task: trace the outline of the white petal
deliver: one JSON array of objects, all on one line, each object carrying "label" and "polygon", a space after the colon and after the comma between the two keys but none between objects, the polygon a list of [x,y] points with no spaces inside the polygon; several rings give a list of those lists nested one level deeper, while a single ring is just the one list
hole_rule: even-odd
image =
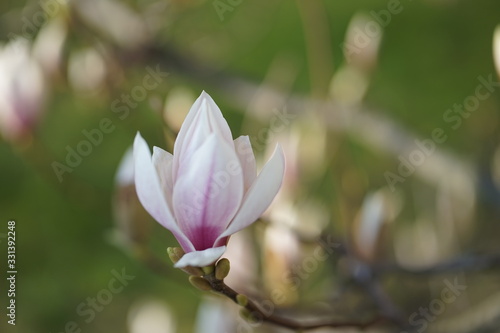
[{"label": "white petal", "polygon": [[133,148],[129,147],[123,156],[119,164],[119,166],[115,176],[115,183],[119,186],[134,185],[134,167]]},{"label": "white petal", "polygon": [[174,145],[174,167],[173,165],[174,178],[177,177],[180,164],[188,160],[195,150],[204,143],[210,134],[216,133],[232,147],[233,144],[231,131],[220,110],[211,97],[203,91],[191,108],[182,125]]},{"label": "white petal", "polygon": [[176,223],[169,209],[154,166],[148,145],[138,132],[134,141],[134,157],[135,179],[135,185],[137,194],[140,201],[143,206],[153,218],[166,228],[172,232],[182,247],[186,251],[193,251],[194,247],[187,237],[182,232]]},{"label": "white petal", "polygon": [[180,268],[188,266],[199,267],[204,267],[213,264],[216,260],[222,256],[226,249],[226,246],[220,246],[222,247],[210,248],[206,249],[206,250],[190,252],[185,254],[173,267]]},{"label": "white petal", "polygon": [[197,250],[201,250],[214,246],[215,241],[226,228],[240,207],[243,196],[243,176],[239,160],[234,150],[230,147],[216,134],[212,134],[205,143],[194,153],[190,163],[183,166],[182,176],[178,178],[174,186],[173,201],[174,211],[178,224]]},{"label": "white petal", "polygon": [[220,239],[231,235],[255,222],[269,206],[273,200],[282,184],[285,165],[284,155],[281,147],[277,144],[274,154],[266,164],[253,184],[244,197],[242,206],[229,226],[219,238]]},{"label": "white petal", "polygon": [[169,205],[170,210],[172,211],[172,196],[173,188],[172,169],[173,155],[166,151],[158,147],[154,146],[153,151],[152,161],[158,175],[163,192],[167,201]]},{"label": "white petal", "polygon": [[241,136],[234,140],[235,150],[237,154],[241,164],[243,172],[244,178],[244,188],[246,193],[247,191],[253,183],[256,177],[256,163],[254,154],[251,145],[250,140],[248,136]]}]

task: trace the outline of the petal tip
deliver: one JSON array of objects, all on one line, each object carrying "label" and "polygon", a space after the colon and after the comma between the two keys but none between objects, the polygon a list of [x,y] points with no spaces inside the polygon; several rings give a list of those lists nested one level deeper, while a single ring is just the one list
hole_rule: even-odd
[{"label": "petal tip", "polygon": [[205,250],[199,251],[195,251],[187,253],[176,263],[174,265],[175,268],[183,268],[188,266],[197,267],[203,267],[208,266],[212,264],[223,255],[226,249],[226,245],[214,248],[209,248]]}]

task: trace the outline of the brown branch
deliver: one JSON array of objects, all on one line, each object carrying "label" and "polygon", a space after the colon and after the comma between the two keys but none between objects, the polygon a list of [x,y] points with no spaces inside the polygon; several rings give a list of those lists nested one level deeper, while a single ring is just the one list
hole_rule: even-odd
[{"label": "brown branch", "polygon": [[[417,268],[410,268],[404,267],[397,263],[393,262],[376,262],[369,264],[372,274],[377,275],[393,273],[396,274],[403,274],[421,276],[427,276],[451,273],[459,271],[475,272],[496,269],[500,269],[500,252],[495,253],[465,253],[458,256],[427,267]],[[339,256],[353,258],[356,256],[349,247],[348,243],[340,239],[333,239],[336,244],[335,253]],[[320,242],[332,242],[331,235],[325,234],[320,237]],[[337,258],[332,257],[334,267],[337,265]],[[319,240],[304,240],[304,242],[316,242]]]},{"label": "brown branch", "polygon": [[225,284],[223,280],[218,280],[213,272],[203,277],[210,285],[213,291],[227,297],[236,303],[243,306],[250,314],[250,316],[256,320],[265,322],[287,328],[297,330],[307,330],[325,327],[339,328],[344,327],[354,327],[362,329],[385,322],[385,318],[378,317],[366,322],[342,321],[321,321],[306,323],[305,322],[282,317],[275,314],[274,312],[268,313],[260,308],[256,303],[251,300],[247,300],[245,305],[240,304],[238,297],[240,294]]}]

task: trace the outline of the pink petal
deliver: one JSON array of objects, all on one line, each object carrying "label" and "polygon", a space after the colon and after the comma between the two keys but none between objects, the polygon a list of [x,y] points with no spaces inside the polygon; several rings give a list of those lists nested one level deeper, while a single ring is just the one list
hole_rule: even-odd
[{"label": "pink petal", "polygon": [[201,251],[197,251],[186,253],[173,267],[180,268],[188,266],[199,267],[204,267],[213,264],[216,260],[222,256],[226,249],[226,246],[220,246],[222,247],[210,248]]},{"label": "pink petal", "polygon": [[152,159],[148,145],[138,132],[134,141],[134,167],[136,192],[141,203],[148,213],[157,221],[166,228],[172,232],[182,247],[186,251],[193,251],[194,247],[187,237],[183,233],[177,224],[172,215],[165,199],[163,190],[160,184],[160,180],[153,164]]},{"label": "pink petal", "polygon": [[202,145],[210,134],[216,133],[232,147],[233,144],[231,131],[220,110],[211,97],[207,93],[203,91],[191,108],[182,125],[174,145],[174,164],[173,166],[174,178],[178,176],[179,169],[181,164],[189,160],[196,149]]},{"label": "pink petal", "polygon": [[160,184],[170,209],[172,212],[172,196],[173,188],[172,169],[173,155],[162,149],[158,147],[154,146],[153,151],[152,161],[158,175],[160,182]]},{"label": "pink petal", "polygon": [[284,155],[281,146],[277,145],[274,154],[266,164],[253,184],[246,194],[240,209],[227,229],[219,237],[216,243],[226,237],[231,235],[255,222],[269,206],[273,200],[281,186],[283,178],[285,165]]},{"label": "pink petal", "polygon": [[250,140],[248,136],[241,136],[234,140],[235,150],[238,156],[241,165],[243,170],[244,180],[244,187],[245,193],[250,187],[253,183],[257,175],[256,170],[256,163],[254,154],[251,145]]},{"label": "pink petal", "polygon": [[212,134],[207,140],[193,155],[188,165],[183,165],[182,176],[176,180],[173,195],[173,202],[174,212],[179,225],[197,250],[203,250],[214,246],[214,242],[226,228],[239,209],[243,195],[243,176],[238,157],[232,148],[227,145],[225,141],[216,134]]}]

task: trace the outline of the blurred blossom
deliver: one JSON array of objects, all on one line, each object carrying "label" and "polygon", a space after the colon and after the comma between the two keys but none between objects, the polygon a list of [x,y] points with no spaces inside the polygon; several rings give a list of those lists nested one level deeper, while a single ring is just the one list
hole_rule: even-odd
[{"label": "blurred blossom", "polygon": [[493,179],[494,182],[498,190],[500,190],[500,145],[498,145],[494,152],[491,164],[491,171]]},{"label": "blurred blossom", "polygon": [[198,309],[198,312],[196,318],[195,333],[213,333],[238,332],[236,329],[238,322],[242,322],[243,320],[237,311],[238,307],[228,303],[226,299],[211,297],[204,297]]},{"label": "blurred blossom", "polygon": [[136,48],[146,43],[150,37],[150,33],[143,17],[136,13],[123,2],[112,0],[87,0],[83,1],[75,1],[74,4],[77,12],[81,15],[82,19],[121,46],[128,48]]},{"label": "blurred blossom", "polygon": [[182,87],[172,88],[166,99],[163,111],[163,115],[164,119],[167,124],[173,131],[177,133],[180,129],[183,121],[187,115],[189,111],[195,100],[195,95],[187,88]]},{"label": "blurred blossom", "polygon": [[354,244],[358,254],[365,260],[370,261],[376,258],[378,248],[381,244],[382,234],[384,224],[394,219],[400,209],[400,204],[388,190],[381,190],[367,195],[362,205],[361,210],[354,225],[353,236]]},{"label": "blurred blossom", "polygon": [[299,171],[299,164],[300,160],[299,151],[299,146],[300,138],[297,132],[286,131],[286,132],[276,135],[275,139],[268,143],[267,148],[266,157],[272,153],[272,147],[278,142],[282,143],[283,151],[287,162],[285,170],[282,189],[278,195],[279,196],[293,196],[294,191],[299,185],[300,176]]},{"label": "blurred blossom", "polygon": [[500,78],[500,25],[498,25],[495,30],[494,32],[493,43],[493,54],[494,62],[497,72]]},{"label": "blurred blossom", "polygon": [[423,212],[419,218],[412,224],[402,224],[394,225],[394,246],[396,259],[402,266],[413,268],[429,267],[460,253],[460,240],[470,237],[471,233],[472,214],[475,206],[475,182],[470,178],[460,177],[461,173],[449,172],[437,185],[435,201],[435,206],[432,205],[433,201],[428,199],[426,193],[418,193],[414,196],[423,200],[417,210]]},{"label": "blurred blossom", "polygon": [[133,152],[133,148],[129,147],[126,151],[120,162],[115,178],[115,184],[118,186],[125,186],[134,185],[134,167]]},{"label": "blurred blossom", "polygon": [[321,175],[328,164],[327,164],[331,158],[331,152],[326,152],[327,142],[327,129],[322,119],[315,113],[312,112],[304,114],[303,118],[299,119],[293,123],[290,140],[295,140],[293,136],[296,136],[298,141],[296,157],[296,161],[297,167],[300,173],[300,178],[313,179]]},{"label": "blurred blossom", "polygon": [[129,333],[172,333],[177,332],[175,322],[171,311],[167,305],[163,302],[154,300],[137,302],[131,306],[128,315],[128,329]]},{"label": "blurred blossom", "polygon": [[288,54],[279,54],[274,58],[267,71],[265,77],[255,93],[250,99],[246,112],[256,118],[265,123],[269,122],[274,113],[269,111],[276,109],[280,105],[286,105],[288,93],[292,88],[292,85],[295,81],[300,67],[296,59]]},{"label": "blurred blossom", "polygon": [[283,143],[283,149],[287,163],[286,162],[285,174],[282,188],[268,212],[269,219],[275,223],[284,225],[306,238],[313,238],[319,235],[328,222],[328,213],[324,207],[313,199],[302,199],[297,203],[297,193],[305,182],[321,175],[323,170],[327,165],[325,160],[326,130],[312,114],[307,114],[292,124],[290,129],[275,136],[275,140],[268,145],[268,155],[271,151],[270,148],[277,142]]},{"label": "blurred blossom", "polygon": [[63,54],[63,48],[67,33],[67,28],[64,19],[59,17],[52,20],[42,27],[42,28],[38,33],[33,48],[34,57],[39,61],[44,71],[48,76],[52,76],[59,72],[61,63],[61,58]]},{"label": "blurred blossom", "polygon": [[[378,54],[383,31],[380,26],[373,17],[363,13],[358,13],[352,19],[348,27],[345,38],[344,49],[344,55],[346,62],[334,75],[330,84],[330,91],[331,95],[335,100],[348,105],[355,105],[360,103],[363,99],[368,89],[370,81],[370,75],[377,64]],[[369,29],[374,26],[378,26],[379,30],[376,34]]]},{"label": "blurred blossom", "polygon": [[417,219],[413,224],[402,224],[395,228],[394,245],[395,258],[399,265],[411,269],[425,268],[436,264],[446,258],[445,254],[442,250],[441,237],[434,223],[427,219]]},{"label": "blurred blossom", "polygon": [[242,294],[254,292],[251,288],[255,285],[257,266],[254,245],[252,241],[251,236],[247,230],[242,230],[241,232],[234,234],[228,244],[227,249],[223,257],[228,259],[231,264],[231,269],[229,275],[224,280],[227,284]]},{"label": "blurred blossom", "polygon": [[343,66],[333,76],[330,87],[331,96],[337,101],[349,105],[355,105],[361,102],[367,91],[369,84],[369,79],[366,74],[355,67],[351,66]]},{"label": "blurred blossom", "polygon": [[287,161],[282,189],[266,215],[271,222],[265,230],[263,249],[264,281],[270,297],[278,297],[272,301],[280,305],[291,305],[298,300],[297,287],[292,280],[286,278],[286,272],[292,272],[303,258],[306,252],[301,246],[299,237],[314,239],[318,237],[328,223],[328,213],[326,209],[312,198],[308,199],[302,198],[299,202],[297,193],[304,184],[321,174],[326,165],[325,157],[326,131],[313,113],[306,113],[286,130],[274,136],[274,140],[268,144],[268,150],[274,145],[275,141],[282,142],[285,156]]},{"label": "blurred blossom", "polygon": [[82,93],[97,93],[103,86],[106,75],[106,65],[104,60],[100,54],[93,48],[87,48],[87,49],[76,51],[70,55],[68,67],[68,78],[71,85],[74,89]]},{"label": "blurred blossom", "polygon": [[133,249],[136,244],[145,243],[149,235],[152,226],[149,222],[150,219],[140,203],[137,196],[134,183],[134,164],[132,147],[130,147],[124,155],[119,165],[115,178],[115,191],[113,199],[113,215],[116,225],[116,229],[112,236],[112,241],[128,250]]},{"label": "blurred blossom", "polygon": [[255,161],[249,138],[242,136],[233,141],[231,131],[219,108],[208,94],[203,91],[199,98],[195,101],[182,126],[175,142],[173,155],[155,146],[152,158],[147,144],[138,132],[134,142],[135,182],[139,199],[147,211],[161,224],[172,232],[186,253],[174,266],[178,267],[211,265],[224,253],[230,236],[248,226],[258,219],[271,203],[281,186],[284,170],[284,157],[281,147],[277,146],[272,157],[257,177]]},{"label": "blurred blossom", "polygon": [[284,225],[291,229],[302,237],[309,239],[313,239],[319,236],[326,226],[329,218],[327,209],[322,205],[313,199],[303,200],[300,203],[282,196],[278,196],[276,200],[272,205],[268,214],[270,220],[274,223]]},{"label": "blurred blossom", "polygon": [[280,298],[271,300],[280,306],[292,304],[298,300],[297,289],[292,280],[285,277],[286,272],[291,272],[293,267],[298,264],[301,259],[301,250],[299,242],[296,235],[288,228],[282,225],[276,224],[272,224],[266,227],[263,247],[264,281],[271,297],[275,296],[277,290]]},{"label": "blurred blossom", "polygon": [[311,113],[306,113],[291,124],[289,128],[278,133],[273,133],[272,139],[267,144],[267,151],[266,155],[269,155],[278,141],[281,144],[287,161],[282,193],[287,196],[290,192],[292,195],[301,184],[298,182],[303,182],[318,176],[327,165],[325,154],[327,134],[326,128],[315,114]]},{"label": "blurred blossom", "polygon": [[172,9],[172,1],[167,1],[157,0],[152,2],[146,2],[139,4],[144,7],[142,9],[142,15],[144,18],[144,22],[147,26],[149,31],[157,31],[162,27],[168,24],[169,20],[169,15],[172,15],[174,12],[170,9]]},{"label": "blurred blossom", "polygon": [[361,256],[365,259],[369,260],[374,258],[377,242],[379,238],[384,221],[384,199],[381,193],[374,193],[367,195],[363,203],[362,208],[357,227],[357,230],[355,230],[354,237],[356,248]]},{"label": "blurred blossom", "polygon": [[9,140],[14,140],[19,139],[29,133],[34,127],[38,121],[42,113],[46,96],[46,88],[42,71],[39,65],[31,55],[31,46],[27,40],[18,39],[0,47],[0,130],[5,138]]},{"label": "blurred blossom", "polygon": [[[343,54],[349,63],[349,64],[363,72],[369,73],[374,69],[377,63],[380,44],[383,35],[383,31],[378,22],[371,16],[365,13],[357,13],[352,18],[347,29],[345,39],[345,43],[354,47],[355,51]],[[375,24],[379,26],[380,28],[377,33],[370,31],[370,27]]]},{"label": "blurred blossom", "polygon": [[473,226],[473,215],[476,205],[476,184],[473,177],[465,177],[461,174],[450,170],[446,176],[442,177],[437,187],[437,213],[436,220],[440,221],[439,226],[443,231],[443,240],[442,244],[446,244],[445,239],[457,241],[459,236],[468,237],[471,235],[471,229]]}]

